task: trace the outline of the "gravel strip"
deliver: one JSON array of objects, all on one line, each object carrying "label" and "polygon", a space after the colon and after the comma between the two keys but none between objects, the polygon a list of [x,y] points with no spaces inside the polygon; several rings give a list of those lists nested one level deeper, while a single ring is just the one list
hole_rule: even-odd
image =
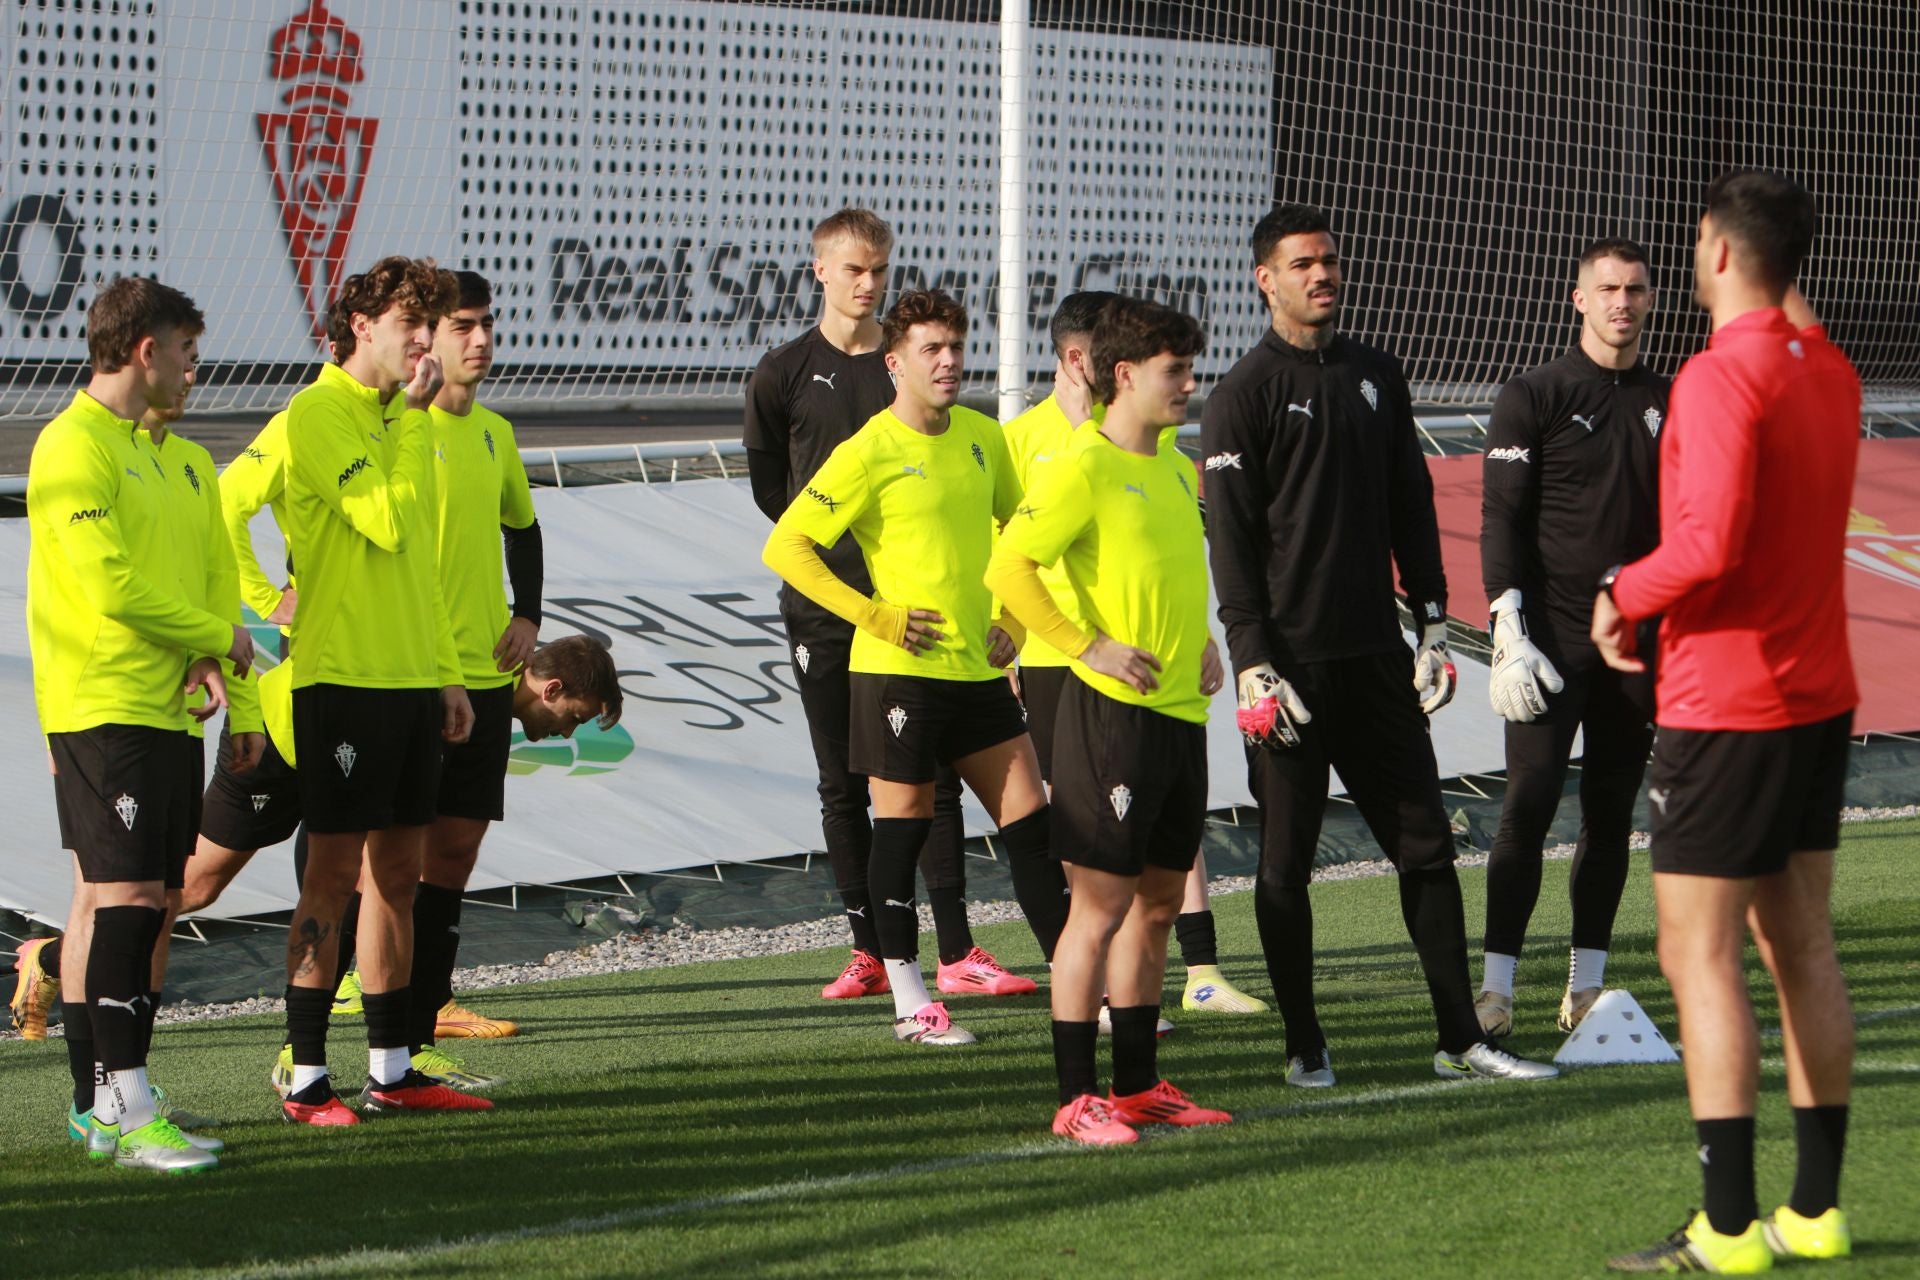
[{"label": "gravel strip", "polygon": [[[550,980],[637,971],[710,961],[778,955],[846,946],[845,921],[839,915],[763,929],[735,927],[704,931],[679,922],[663,928],[649,926],[596,943],[551,953],[540,963],[480,966],[456,971],[455,988],[462,993]],[[164,1005],[156,1021],[164,1025],[284,1011],[281,998],[258,997],[236,1002]],[[1391,863],[1383,859],[1341,864],[1316,870],[1314,881],[1345,881],[1392,874]],[[1869,822],[1920,816],[1920,804],[1895,807],[1846,808],[1841,816],[1844,823]],[[1015,902],[969,902],[969,920],[978,926],[1021,919]],[[1214,878],[1208,889],[1214,897],[1246,892],[1254,886],[1252,876]],[[1488,862],[1488,854],[1476,852],[1459,856],[1459,867],[1481,867]],[[1571,859],[1575,846],[1563,844],[1546,849],[1544,857],[1555,860]],[[1635,832],[1629,839],[1631,849],[1644,850],[1650,842],[1647,833]],[[639,919],[614,902],[604,908],[637,924]],[[931,912],[922,904],[920,911],[923,932],[932,930]],[[17,1038],[9,1029],[2,1037]]]}]

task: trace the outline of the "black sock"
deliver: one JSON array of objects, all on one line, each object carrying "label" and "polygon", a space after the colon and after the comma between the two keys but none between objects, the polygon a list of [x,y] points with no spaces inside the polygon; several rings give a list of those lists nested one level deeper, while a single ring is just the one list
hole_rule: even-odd
[{"label": "black sock", "polygon": [[50,978],[57,980],[61,977],[61,960],[64,944],[64,938],[56,938],[40,949],[39,958],[41,967]]},{"label": "black sock", "polygon": [[864,877],[856,885],[842,887],[840,894],[848,921],[853,948],[876,957],[880,956],[880,944],[874,922],[871,898]]},{"label": "black sock", "polygon": [[1849,1115],[1848,1104],[1793,1108],[1797,1151],[1796,1174],[1789,1205],[1794,1212],[1808,1218],[1817,1217],[1837,1205],[1837,1192]]},{"label": "black sock", "polygon": [[462,891],[422,882],[417,886],[413,912],[413,960],[409,985],[414,997],[410,1002],[412,1022],[410,1044],[414,1051],[433,1044],[438,1012],[452,996],[451,980],[457,957]]},{"label": "black sock", "polygon": [[1313,916],[1307,888],[1275,885],[1262,877],[1255,885],[1255,916],[1278,1009],[1282,1017],[1286,1057],[1310,1056],[1326,1047],[1326,1039],[1317,1019],[1313,988]]},{"label": "black sock", "polygon": [[86,1004],[61,1000],[65,1037],[73,1089],[73,1106],[78,1113],[85,1114],[93,1108],[95,1080],[94,1065],[96,1054],[92,1030],[91,1011]]},{"label": "black sock", "polygon": [[1061,1104],[1065,1105],[1085,1094],[1098,1094],[1096,1053],[1098,1025],[1095,1021],[1079,1022],[1055,1020],[1051,1023],[1054,1056]]},{"label": "black sock", "polygon": [[1704,1185],[1704,1207],[1713,1230],[1724,1235],[1741,1235],[1757,1217],[1754,1150],[1755,1144],[1755,1118],[1745,1117],[1695,1121]]},{"label": "black sock", "polygon": [[[410,1040],[412,999],[410,988],[404,986],[391,991],[378,993],[363,993],[363,999],[369,1046],[373,1049],[412,1048]],[[373,1082],[379,1085],[393,1085],[396,1081],[385,1080]]]},{"label": "black sock", "polygon": [[1484,1038],[1473,1008],[1474,997],[1468,970],[1463,902],[1456,871],[1449,866],[1430,870],[1406,872],[1398,877],[1403,919],[1423,968],[1435,1014],[1439,1049],[1458,1055]]},{"label": "black sock", "polygon": [[326,1044],[333,991],[289,985],[286,990],[286,1039],[292,1050],[292,1060],[296,1065],[323,1066],[327,1063]]},{"label": "black sock", "polygon": [[1208,909],[1196,912],[1183,912],[1176,917],[1174,931],[1183,962],[1187,968],[1218,965],[1217,940],[1214,914]]},{"label": "black sock", "polygon": [[1017,901],[1047,961],[1051,963],[1060,934],[1064,930],[1070,905],[1066,877],[1061,863],[1051,855],[1049,844],[1049,808],[1044,806],[1033,813],[1000,828],[999,833],[1006,846],[1009,870]]},{"label": "black sock", "polygon": [[1113,1093],[1117,1096],[1126,1096],[1145,1092],[1158,1083],[1157,1054],[1159,1010],[1157,1006],[1110,1006],[1113,1034]]},{"label": "black sock", "polygon": [[88,958],[87,980],[98,1059],[106,1071],[123,1071],[143,1066],[146,1060],[142,1024],[153,948],[165,919],[163,911],[141,906],[98,907],[94,914],[94,935]]},{"label": "black sock", "polygon": [[361,893],[355,892],[349,898],[337,931],[338,947],[335,968],[328,991],[329,996],[336,992],[345,974],[355,968],[357,939],[357,924],[362,898]]},{"label": "black sock", "polygon": [[878,943],[884,959],[905,960],[917,958],[919,925],[914,903],[916,862],[932,824],[930,819],[882,818],[874,820],[868,879]]},{"label": "black sock", "polygon": [[146,996],[146,1004],[142,1014],[142,1038],[141,1053],[144,1062],[150,1055],[157,1013],[161,1004],[163,993],[159,991],[147,991]]},{"label": "black sock", "polygon": [[940,963],[952,964],[966,957],[974,949],[962,888],[955,886],[927,887],[927,893],[934,921]]}]

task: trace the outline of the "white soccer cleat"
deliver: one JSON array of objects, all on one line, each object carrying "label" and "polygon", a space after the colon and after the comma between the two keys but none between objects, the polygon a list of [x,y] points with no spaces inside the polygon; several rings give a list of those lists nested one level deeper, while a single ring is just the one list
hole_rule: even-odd
[{"label": "white soccer cleat", "polygon": [[894,1036],[900,1041],[926,1045],[949,1046],[973,1044],[977,1039],[964,1028],[952,1024],[944,1004],[940,1002],[931,1002],[913,1015],[895,1020],[893,1026]]},{"label": "white soccer cleat", "polygon": [[[1111,1036],[1113,1032],[1109,1005],[1103,1001],[1097,1016],[1097,1033],[1102,1036]],[[1175,1029],[1175,1024],[1162,1016],[1156,1023],[1156,1036],[1163,1038]]]},{"label": "white soccer cleat", "polygon": [[1335,1075],[1330,1064],[1330,1051],[1324,1046],[1315,1052],[1303,1055],[1296,1055],[1288,1059],[1284,1083],[1290,1086],[1307,1089],[1332,1088],[1336,1082]]},{"label": "white soccer cleat", "polygon": [[1556,1066],[1523,1059],[1499,1049],[1488,1043],[1480,1042],[1458,1055],[1440,1051],[1435,1053],[1433,1061],[1435,1074],[1443,1078],[1477,1077],[1512,1080],[1541,1080],[1557,1077],[1560,1073]]}]

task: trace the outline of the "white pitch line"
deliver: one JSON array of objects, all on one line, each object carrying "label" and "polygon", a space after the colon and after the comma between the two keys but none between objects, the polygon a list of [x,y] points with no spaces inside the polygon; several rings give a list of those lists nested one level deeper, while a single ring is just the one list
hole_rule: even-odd
[{"label": "white pitch line", "polygon": [[[880,1170],[789,1180],[717,1195],[444,1240],[395,1249],[369,1249],[284,1263],[205,1270],[189,1274],[226,1277],[230,1280],[291,1280],[382,1271],[461,1251],[556,1236],[596,1233],[709,1210],[795,1199],[904,1178],[1031,1159],[1098,1154],[1091,1148],[1059,1140],[1042,1140],[999,1150],[891,1166]],[[1438,1079],[1422,1084],[1349,1092],[1239,1112],[1236,1121],[1261,1120],[1349,1109],[1488,1088],[1500,1081]],[[1920,1004],[1856,1014],[1857,1025],[1920,1014]],[[1877,1070],[1920,1072],[1920,1063],[1860,1061]],[[1158,1142],[1177,1136],[1178,1131],[1158,1126],[1142,1131],[1142,1141]],[[1767,1066],[1781,1065],[1778,1059],[1768,1059]]]}]

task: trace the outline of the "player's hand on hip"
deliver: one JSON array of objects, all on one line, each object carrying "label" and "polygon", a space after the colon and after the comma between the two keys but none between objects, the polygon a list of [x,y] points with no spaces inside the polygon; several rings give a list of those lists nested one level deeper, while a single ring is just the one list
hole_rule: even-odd
[{"label": "player's hand on hip", "polygon": [[[197,721],[204,723],[229,704],[225,679],[217,659],[206,657],[195,661],[188,669],[185,690],[189,695],[204,688],[207,696],[203,705],[189,709],[189,714]],[[249,658],[251,653],[249,640]]]},{"label": "player's hand on hip", "polygon": [[934,625],[945,621],[943,615],[934,610],[908,609],[907,622],[901,645],[909,652],[917,655],[932,650],[939,641],[945,638],[945,634]]},{"label": "player's hand on hip", "polygon": [[1210,637],[1203,652],[1201,668],[1200,691],[1209,698],[1223,687],[1225,679],[1225,670],[1216,641]]},{"label": "player's hand on hip", "polygon": [[230,734],[231,754],[229,769],[236,774],[249,772],[259,764],[264,752],[265,734],[257,732],[246,732]]},{"label": "player's hand on hip", "polygon": [[514,616],[493,651],[498,670],[503,673],[515,672],[530,659],[536,647],[538,626],[530,619]]},{"label": "player's hand on hip", "polygon": [[233,665],[235,677],[244,677],[252,666],[255,655],[254,643],[250,632],[241,624],[233,624],[231,642],[226,656]]},{"label": "player's hand on hip", "polygon": [[458,684],[442,687],[443,724],[442,735],[445,741],[453,743],[464,743],[470,738],[475,722],[475,717],[466,689]]},{"label": "player's hand on hip", "polygon": [[1646,668],[1644,661],[1636,656],[1637,642],[1634,625],[1623,615],[1609,594],[1603,591],[1597,593],[1590,633],[1590,637],[1608,667],[1625,672],[1643,672]]},{"label": "player's hand on hip", "polygon": [[1159,660],[1148,651],[1124,644],[1104,634],[1096,633],[1094,640],[1080,656],[1080,661],[1090,669],[1120,681],[1142,694],[1150,693],[1158,689],[1156,674],[1161,668]]},{"label": "player's hand on hip", "polygon": [[996,668],[1008,668],[1014,661],[1018,654],[1018,650],[1012,639],[1004,630],[997,626],[989,627],[987,638],[989,663]]},{"label": "player's hand on hip", "polygon": [[1490,702],[1494,711],[1513,723],[1529,723],[1546,712],[1547,695],[1562,692],[1565,683],[1546,656],[1530,640],[1522,614],[1520,591],[1510,589],[1494,602],[1491,633],[1494,647],[1489,689]]},{"label": "player's hand on hip", "polygon": [[298,599],[297,590],[290,584],[284,591],[279,601],[265,621],[273,625],[286,626],[290,625],[296,612]]},{"label": "player's hand on hip", "polygon": [[409,409],[423,410],[429,407],[444,383],[444,373],[442,363],[437,355],[429,352],[419,356],[413,376],[404,389],[405,402]]},{"label": "player's hand on hip", "polygon": [[1413,685],[1420,698],[1421,709],[1428,715],[1434,714],[1451,700],[1457,684],[1457,671],[1447,651],[1445,622],[1427,624],[1422,630],[1414,664]]},{"label": "player's hand on hip", "polygon": [[1249,744],[1276,750],[1288,749],[1299,745],[1301,738],[1298,726],[1311,721],[1312,717],[1292,684],[1278,674],[1271,664],[1261,663],[1238,674],[1237,724]]}]

